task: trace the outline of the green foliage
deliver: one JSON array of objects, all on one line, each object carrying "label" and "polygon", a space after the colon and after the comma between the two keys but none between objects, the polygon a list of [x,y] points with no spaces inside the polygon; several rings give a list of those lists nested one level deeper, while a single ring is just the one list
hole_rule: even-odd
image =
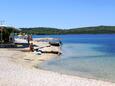
[{"label": "green foliage", "polygon": [[22,29],[22,32],[30,34],[44,35],[45,34],[100,34],[109,33],[107,34],[115,33],[115,26],[97,26],[93,27],[86,27],[80,28],[66,29],[61,29],[53,28],[43,27],[29,28],[19,28]]},{"label": "green foliage", "polygon": [[[17,31],[17,30],[11,27],[0,27],[0,39],[2,35],[2,40],[4,43],[10,42],[9,41],[9,37],[12,32],[14,33],[19,31]],[[0,41],[1,43],[1,38]],[[2,30],[2,34],[1,33]]]},{"label": "green foliage", "polygon": [[21,31],[28,34],[37,34],[41,35],[48,34],[62,34],[63,30],[54,28],[41,27],[38,27],[34,28],[19,28],[23,30]]}]

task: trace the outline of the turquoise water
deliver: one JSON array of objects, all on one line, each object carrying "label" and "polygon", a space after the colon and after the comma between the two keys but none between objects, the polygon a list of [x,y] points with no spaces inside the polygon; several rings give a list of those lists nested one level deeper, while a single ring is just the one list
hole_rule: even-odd
[{"label": "turquoise water", "polygon": [[[61,56],[57,56],[57,57],[49,61],[47,61],[37,66],[42,69],[43,69],[57,72],[71,75],[75,75],[77,76],[91,78],[105,80],[113,82],[115,82],[115,34],[109,35],[110,34],[94,35],[90,35],[87,34],[83,35],[49,35],[52,37],[57,37],[61,38],[63,43],[62,50],[63,54]],[[50,37],[47,35],[42,35],[40,36],[33,36],[36,37]]]}]

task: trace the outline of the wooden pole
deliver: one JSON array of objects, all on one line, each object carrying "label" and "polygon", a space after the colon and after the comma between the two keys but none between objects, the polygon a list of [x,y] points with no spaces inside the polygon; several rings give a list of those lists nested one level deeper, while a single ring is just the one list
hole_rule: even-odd
[{"label": "wooden pole", "polygon": [[3,26],[2,26],[4,21],[0,21],[1,29],[1,38],[0,36],[1,40],[1,45],[2,43],[2,37],[3,33],[2,35],[3,30]]}]

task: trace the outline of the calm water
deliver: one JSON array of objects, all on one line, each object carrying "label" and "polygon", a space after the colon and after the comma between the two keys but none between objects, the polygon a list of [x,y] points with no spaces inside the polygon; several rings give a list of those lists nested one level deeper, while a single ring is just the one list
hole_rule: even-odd
[{"label": "calm water", "polygon": [[57,72],[66,74],[75,75],[83,77],[99,79],[104,80],[115,82],[115,34],[110,34],[112,35],[107,34],[97,35],[90,35],[86,34],[84,35],[49,35],[51,36],[46,35],[34,36],[32,37],[56,37],[61,38],[63,43],[62,50],[63,54],[62,55],[55,58],[49,61],[47,61],[37,66],[42,69],[43,69]]}]

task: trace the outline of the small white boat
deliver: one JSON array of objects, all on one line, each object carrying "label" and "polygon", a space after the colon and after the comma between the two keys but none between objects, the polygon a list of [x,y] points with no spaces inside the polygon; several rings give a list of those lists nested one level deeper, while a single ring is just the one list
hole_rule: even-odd
[{"label": "small white boat", "polygon": [[24,35],[17,35],[19,36],[15,36],[14,41],[15,44],[28,44],[28,36],[26,35],[22,36]]},{"label": "small white boat", "polygon": [[15,38],[14,41],[15,44],[28,44],[28,41],[25,39],[19,38]]}]

